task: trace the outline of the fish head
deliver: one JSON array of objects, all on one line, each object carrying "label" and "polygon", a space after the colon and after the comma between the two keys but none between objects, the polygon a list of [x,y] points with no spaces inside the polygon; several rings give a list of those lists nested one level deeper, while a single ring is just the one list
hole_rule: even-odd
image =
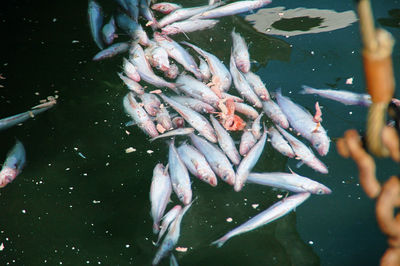
[{"label": "fish head", "polygon": [[215,175],[207,174],[209,173],[204,173],[203,175],[202,173],[200,178],[209,184],[214,187],[217,185],[217,179]]},{"label": "fish head", "polygon": [[245,73],[249,72],[250,68],[250,63],[248,61],[244,60],[237,60],[236,63],[237,68],[242,72]]},{"label": "fish head", "polygon": [[319,186],[315,187],[312,191],[313,194],[322,195],[326,194],[330,194],[332,193],[331,189],[330,189],[327,187],[321,184]]},{"label": "fish head", "polygon": [[221,177],[224,181],[230,185],[234,185],[235,183],[235,176],[234,172],[227,170],[225,171],[224,171],[222,175],[221,176]]},{"label": "fish head", "polygon": [[176,117],[172,119],[172,121],[174,128],[183,128],[184,126],[184,119],[181,117]]},{"label": "fish head", "polygon": [[157,130],[155,125],[154,125],[153,121],[151,121],[150,119],[148,120],[143,123],[143,127],[146,132],[152,137],[153,137],[153,138],[158,136],[159,134]]},{"label": "fish head", "polygon": [[9,183],[10,183],[15,179],[19,172],[16,168],[5,167],[1,170],[0,175],[0,188],[4,187]]},{"label": "fish head", "polygon": [[314,157],[311,162],[312,168],[315,170],[320,172],[321,173],[326,174],[328,173],[328,169],[327,168],[318,158]]},{"label": "fish head", "polygon": [[162,34],[167,35],[174,34],[178,34],[180,32],[179,29],[179,28],[172,26],[167,26],[163,28],[162,29],[161,35]]},{"label": "fish head", "polygon": [[184,205],[188,205],[192,200],[192,191],[190,190],[186,190],[183,195],[183,199],[182,201]]},{"label": "fish head", "polygon": [[313,146],[318,152],[321,156],[325,156],[327,154],[329,150],[330,142],[328,138],[322,135],[322,133],[318,132],[316,132],[312,134],[311,138],[311,142]]}]

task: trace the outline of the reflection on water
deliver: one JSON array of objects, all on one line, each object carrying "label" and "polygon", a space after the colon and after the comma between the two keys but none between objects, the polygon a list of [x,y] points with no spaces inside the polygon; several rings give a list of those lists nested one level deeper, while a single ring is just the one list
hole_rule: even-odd
[{"label": "reflection on water", "polygon": [[254,27],[257,31],[273,35],[294,36],[299,34],[324,32],[344,28],[357,21],[354,11],[337,12],[333,10],[312,9],[300,8],[286,10],[285,7],[276,7],[272,8],[261,9],[254,14],[247,15],[245,19],[253,24]]},{"label": "reflection on water", "polygon": [[307,31],[313,28],[320,26],[320,24],[325,20],[319,17],[311,18],[308,16],[301,16],[303,17],[286,18],[282,18],[279,20],[274,22],[271,26],[276,29],[284,31],[293,31],[297,30],[302,31]]},{"label": "reflection on water", "polygon": [[388,13],[390,17],[388,18],[379,18],[378,21],[381,25],[391,27],[400,28],[400,9],[393,9],[389,11],[388,12]]}]

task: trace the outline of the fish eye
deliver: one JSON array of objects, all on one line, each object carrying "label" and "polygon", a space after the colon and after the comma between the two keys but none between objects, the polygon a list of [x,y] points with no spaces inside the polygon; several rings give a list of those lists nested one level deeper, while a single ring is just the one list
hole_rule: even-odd
[{"label": "fish eye", "polygon": [[325,193],[323,191],[321,188],[317,190],[316,194],[320,195]]}]

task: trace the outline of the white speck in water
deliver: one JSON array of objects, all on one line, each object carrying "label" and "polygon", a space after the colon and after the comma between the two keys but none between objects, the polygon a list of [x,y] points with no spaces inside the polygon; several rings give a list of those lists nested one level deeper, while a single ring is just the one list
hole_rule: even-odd
[{"label": "white speck in water", "polygon": [[278,194],[277,197],[279,199],[281,199],[283,196],[284,195]]},{"label": "white speck in water", "polygon": [[91,263],[89,262],[91,261],[86,261],[87,264]]},{"label": "white speck in water", "polygon": [[125,247],[128,248],[131,246],[128,244],[126,244]]},{"label": "white speck in water", "polygon": [[311,245],[313,245],[315,243],[312,241],[307,242]]},{"label": "white speck in water", "polygon": [[258,204],[252,204],[251,206],[255,209],[260,205]]},{"label": "white speck in water", "polygon": [[71,169],[69,168],[64,169],[67,171],[68,171]]},{"label": "white speck in water", "polygon": [[69,187],[70,191],[71,190],[75,189],[73,187]]},{"label": "white speck in water", "polygon": [[4,249],[4,244],[2,242],[0,245],[0,251],[3,251]]},{"label": "white speck in water", "polygon": [[27,210],[22,210],[22,214],[23,212],[25,215],[26,211]]},{"label": "white speck in water", "polygon": [[83,173],[83,176],[87,176],[87,173]]},{"label": "white speck in water", "polygon": [[93,203],[96,204],[100,203],[102,201],[93,200]]},{"label": "white speck in water", "polygon": [[57,18],[53,18],[52,23],[53,21],[53,23],[57,21]]},{"label": "white speck in water", "polygon": [[72,148],[76,151],[79,149],[76,147]]},{"label": "white speck in water", "polygon": [[309,52],[312,54],[310,55],[314,55],[315,54],[314,51]]},{"label": "white speck in water", "polygon": [[352,112],[350,110],[349,114],[352,115]]},{"label": "white speck in water", "polygon": [[225,220],[230,223],[231,222],[234,220],[230,217],[229,217]]},{"label": "white speck in water", "polygon": [[150,150],[145,151],[149,154],[151,154],[155,151]]}]

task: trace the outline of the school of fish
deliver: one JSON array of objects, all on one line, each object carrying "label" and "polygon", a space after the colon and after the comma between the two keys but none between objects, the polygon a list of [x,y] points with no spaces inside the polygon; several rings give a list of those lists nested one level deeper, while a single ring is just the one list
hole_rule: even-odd
[{"label": "school of fish", "polygon": [[[118,0],[119,11],[111,16],[108,23],[103,24],[104,15],[98,3],[90,0],[88,9],[89,23],[94,41],[101,50],[92,60],[100,60],[127,52],[122,59],[122,72],[117,74],[129,90],[122,100],[124,109],[130,120],[126,126],[136,126],[149,136],[151,142],[164,140],[169,147],[168,162],[158,164],[154,167],[150,190],[151,214],[154,234],[159,234],[155,243],[158,249],[151,264],[156,265],[164,258],[170,256],[170,262],[177,266],[177,261],[172,252],[179,239],[181,220],[192,204],[195,197],[191,190],[192,176],[214,187],[219,185],[219,179],[231,186],[235,192],[242,191],[245,185],[249,183],[270,186],[296,193],[281,200],[212,243],[220,247],[230,238],[265,225],[285,215],[309,198],[311,194],[330,194],[331,190],[324,185],[295,173],[252,173],[253,169],[265,149],[267,141],[284,156],[295,159],[322,174],[328,173],[328,168],[313,151],[323,157],[329,152],[330,139],[321,123],[322,113],[318,105],[315,116],[283,94],[280,88],[270,94],[261,77],[251,71],[251,63],[247,43],[240,33],[234,30],[229,33],[232,40],[230,62],[224,63],[207,49],[187,41],[175,42],[171,35],[199,31],[211,28],[218,24],[218,18],[250,11],[266,6],[270,0],[238,1],[227,4],[221,1],[209,1],[206,5],[186,8],[177,4],[164,2],[151,5],[150,1]],[[118,29],[128,35],[131,40],[113,44]],[[167,210],[172,193],[180,203]],[[231,137],[230,131],[241,131],[241,140],[236,140]],[[148,21],[144,27],[138,23],[139,15]],[[154,36],[147,36],[145,27],[151,27]],[[296,132],[300,139],[287,130]],[[302,93],[311,93],[307,89]]]}]

